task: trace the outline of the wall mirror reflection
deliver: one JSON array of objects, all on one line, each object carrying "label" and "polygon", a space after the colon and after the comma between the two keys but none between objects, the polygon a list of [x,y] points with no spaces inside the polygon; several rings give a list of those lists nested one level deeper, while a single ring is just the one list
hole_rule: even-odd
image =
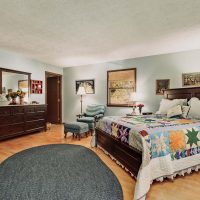
[{"label": "wall mirror reflection", "polygon": [[0,83],[1,87],[0,88],[1,89],[0,93],[2,94],[1,97],[1,101],[3,101],[3,98],[7,97],[7,99],[12,100],[13,100],[12,104],[23,104],[29,102],[30,84],[30,73],[25,72],[17,71],[6,69],[1,68],[0,71]]}]

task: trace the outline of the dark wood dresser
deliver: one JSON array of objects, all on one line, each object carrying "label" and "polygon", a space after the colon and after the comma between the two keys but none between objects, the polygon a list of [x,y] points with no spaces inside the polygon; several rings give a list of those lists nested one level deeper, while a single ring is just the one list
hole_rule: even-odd
[{"label": "dark wood dresser", "polygon": [[12,105],[10,106],[0,106],[0,140],[11,138],[17,136],[35,132],[39,131],[46,130],[46,114],[47,106],[45,105]]}]

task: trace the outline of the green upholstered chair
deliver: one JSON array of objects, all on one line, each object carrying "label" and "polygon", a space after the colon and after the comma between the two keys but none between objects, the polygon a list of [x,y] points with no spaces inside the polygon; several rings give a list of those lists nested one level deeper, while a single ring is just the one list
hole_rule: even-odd
[{"label": "green upholstered chair", "polygon": [[105,107],[104,105],[100,105],[92,104],[93,105],[88,105],[86,109],[86,112],[81,115],[77,115],[78,118],[77,119],[78,122],[83,122],[88,124],[89,129],[91,132],[92,133],[94,131],[95,125],[98,120],[104,116],[105,111]]}]

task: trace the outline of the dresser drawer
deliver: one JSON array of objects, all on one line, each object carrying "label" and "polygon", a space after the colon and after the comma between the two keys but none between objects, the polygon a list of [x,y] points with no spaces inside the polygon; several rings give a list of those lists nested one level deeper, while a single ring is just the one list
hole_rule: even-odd
[{"label": "dresser drawer", "polygon": [[46,106],[37,106],[35,109],[36,112],[46,112]]},{"label": "dresser drawer", "polygon": [[44,128],[45,126],[45,120],[36,120],[38,121],[34,121],[26,122],[26,130],[32,130],[40,128]]},{"label": "dresser drawer", "polygon": [[24,114],[25,112],[25,108],[23,106],[19,106],[17,107],[11,108],[11,115]]},{"label": "dresser drawer", "polygon": [[6,107],[0,107],[0,116],[9,116],[11,114],[10,107],[4,106]]},{"label": "dresser drawer", "polygon": [[0,116],[0,125],[6,125],[10,124],[23,123],[25,119],[23,118],[25,118],[24,114],[17,114],[19,115],[16,115],[6,116],[7,117],[3,116],[5,117]]},{"label": "dresser drawer", "polygon": [[25,128],[24,123],[16,125],[1,126],[0,129],[0,137],[3,136],[11,135],[20,134],[24,133]]},{"label": "dresser drawer", "polygon": [[38,112],[36,113],[27,113],[26,117],[26,121],[30,121],[42,119],[45,119],[45,113],[43,112]]},{"label": "dresser drawer", "polygon": [[27,106],[25,109],[26,113],[35,113],[35,107],[33,106],[29,106],[31,107]]}]

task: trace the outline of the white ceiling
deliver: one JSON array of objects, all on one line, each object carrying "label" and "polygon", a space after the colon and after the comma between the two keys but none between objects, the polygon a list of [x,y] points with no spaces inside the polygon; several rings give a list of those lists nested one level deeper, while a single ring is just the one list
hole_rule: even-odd
[{"label": "white ceiling", "polygon": [[14,0],[0,0],[0,48],[20,53],[43,62],[64,67],[99,63],[116,60],[166,53],[196,49],[200,49],[200,0]]}]

